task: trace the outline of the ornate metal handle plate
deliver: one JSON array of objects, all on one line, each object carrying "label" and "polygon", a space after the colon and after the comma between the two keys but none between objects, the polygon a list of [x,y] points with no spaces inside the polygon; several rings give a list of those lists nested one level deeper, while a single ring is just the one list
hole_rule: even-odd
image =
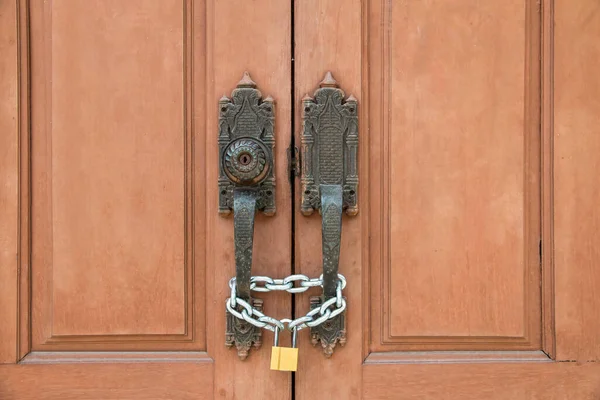
[{"label": "ornate metal handle plate", "polygon": [[[262,308],[262,301],[251,299],[250,290],[255,212],[258,210],[271,217],[275,212],[274,140],[274,101],[270,96],[264,99],[247,72],[232,93],[232,98],[222,97],[219,102],[219,181],[219,213],[224,216],[234,212],[234,232],[237,296],[253,306],[259,312]],[[231,313],[227,312],[226,346],[236,345],[240,358],[245,359],[251,346],[261,347],[261,329],[247,322],[234,317]]]},{"label": "ornate metal handle plate", "polygon": [[[303,100],[303,128],[301,137],[303,166],[301,170],[302,196],[301,211],[306,217],[318,209],[322,216],[323,296],[311,298],[311,307],[316,308],[328,300],[336,297],[343,211],[352,217],[358,213],[357,195],[358,179],[357,164],[358,142],[358,121],[357,100],[351,95],[344,101],[344,93],[338,86],[329,71],[312,97],[306,95]],[[346,340],[345,318],[343,313],[334,318],[311,329],[313,344],[320,343],[326,356],[330,357],[337,342],[344,344]]]}]

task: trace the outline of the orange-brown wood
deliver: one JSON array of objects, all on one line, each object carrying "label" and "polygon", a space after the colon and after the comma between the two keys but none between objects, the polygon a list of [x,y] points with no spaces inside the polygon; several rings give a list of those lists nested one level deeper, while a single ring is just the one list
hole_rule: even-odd
[{"label": "orange-brown wood", "polygon": [[393,352],[377,352],[369,354],[365,361],[366,365],[385,364],[436,364],[501,363],[528,362],[552,362],[544,352],[539,351],[419,351],[413,352],[409,351]]},{"label": "orange-brown wood", "polygon": [[[290,145],[291,25],[290,2],[277,0],[248,0],[220,1],[207,1],[207,76],[211,77],[205,96],[208,112],[206,137],[199,135],[197,140],[204,140],[207,149],[205,174],[207,185],[206,209],[208,221],[206,235],[208,253],[206,258],[208,299],[207,325],[209,332],[208,352],[215,360],[215,399],[288,399],[291,395],[291,374],[270,370],[270,348],[273,341],[272,333],[263,330],[263,347],[258,351],[253,351],[245,362],[240,362],[235,350],[224,347],[225,299],[231,294],[227,283],[235,273],[232,217],[223,218],[217,214],[218,202],[216,187],[218,173],[217,164],[218,98],[230,94],[245,70],[249,72],[264,97],[271,95],[275,100],[275,147],[276,201],[277,213],[273,218],[258,214],[255,223],[255,230],[252,274],[282,277],[290,275],[291,245],[291,233],[290,188],[287,175],[287,161],[286,150]],[[264,300],[264,313],[277,318],[289,318],[291,314],[291,299],[287,293],[275,292],[255,296]],[[289,335],[282,333],[282,345],[289,342]]]},{"label": "orange-brown wood", "polygon": [[[540,181],[539,176],[539,67],[537,62],[540,42],[539,18],[533,2],[512,1],[503,3],[462,1],[450,4],[445,2],[396,4],[386,7],[380,16],[384,27],[381,47],[374,41],[371,68],[376,77],[369,82],[371,111],[370,152],[374,173],[370,175],[371,225],[373,230],[371,274],[374,350],[429,349],[484,349],[539,348],[541,326],[539,248]],[[373,18],[373,29],[380,27]],[[372,66],[381,64],[381,72]]]},{"label": "orange-brown wood", "polygon": [[[217,101],[232,90],[247,69],[264,95],[276,98],[277,215],[256,217],[253,275],[286,276],[291,273],[291,231],[295,229],[295,272],[317,277],[321,272],[321,218],[299,214],[299,185],[296,189],[296,210],[292,210],[285,152],[300,124],[300,98],[311,93],[329,70],[345,92],[358,98],[360,110],[360,156],[359,216],[343,219],[340,271],[348,280],[347,345],[325,360],[320,349],[310,346],[308,329],[299,333],[300,358],[295,385],[297,399],[595,399],[600,396],[598,322],[594,311],[600,306],[598,262],[599,192],[595,173],[600,165],[598,80],[595,69],[600,57],[598,7],[595,1],[544,0],[399,2],[384,0],[267,0],[63,1],[17,0],[0,2],[0,146],[0,363],[17,363],[0,366],[0,399],[165,399],[169,398],[290,399],[292,374],[268,370],[272,335],[265,330],[262,347],[243,362],[224,345],[226,284],[234,274],[233,220],[217,215]],[[295,311],[287,293],[260,294],[267,314],[279,318],[305,315],[312,290],[296,296]],[[291,76],[292,42],[295,47],[295,77]],[[290,127],[294,102],[296,126]]]},{"label": "orange-brown wood", "polygon": [[[523,235],[525,219],[524,168],[525,140],[522,126],[525,88],[522,73],[525,51],[514,51],[515,46],[523,47],[525,10],[520,1],[498,3],[486,2],[479,6],[466,1],[451,4],[443,2],[392,6],[389,12],[389,59],[385,69],[387,76],[378,89],[387,92],[382,158],[385,171],[382,184],[383,207],[381,218],[384,222],[382,302],[388,319],[383,322],[387,338],[392,342],[403,337],[522,336],[525,332],[524,322],[525,276],[523,262],[525,256]],[[447,22],[441,26],[436,23],[442,16]],[[493,46],[495,51],[493,56],[487,50]]]},{"label": "orange-brown wood", "polygon": [[542,262],[542,306],[544,311],[542,315],[542,334],[543,348],[546,354],[552,358],[556,358],[555,323],[555,309],[554,230],[554,98],[554,83],[553,79],[554,63],[554,2],[543,2],[541,6],[542,24],[541,60],[541,99],[542,103],[540,112],[541,122],[541,190],[542,202],[541,206]]},{"label": "orange-brown wood", "polygon": [[[265,96],[272,95],[277,102],[277,216],[256,218],[254,274],[289,275],[291,238],[290,189],[286,174],[286,150],[289,145],[291,13],[288,3],[269,1],[204,2],[195,0],[172,0],[160,3],[107,1],[30,2],[23,0],[1,14],[8,33],[7,54],[1,61],[8,71],[6,85],[14,85],[12,97],[7,98],[7,118],[0,119],[12,132],[0,138],[12,147],[14,158],[5,158],[7,186],[12,178],[17,186],[7,192],[5,212],[16,214],[1,234],[13,240],[15,265],[3,270],[12,288],[0,296],[11,322],[0,330],[7,363],[22,358],[24,366],[1,370],[0,398],[235,398],[247,393],[262,399],[290,398],[290,375],[268,370],[270,334],[264,335],[264,349],[252,353],[247,363],[239,361],[235,351],[224,348],[225,299],[229,294],[227,283],[235,270],[233,255],[233,221],[217,216],[217,134],[218,98],[233,89],[245,70],[249,70]],[[289,295],[280,293],[264,296],[266,312],[279,318],[291,316]],[[26,262],[22,273],[17,277],[16,251]],[[29,95],[31,91],[31,143],[28,135]],[[264,28],[272,20],[284,22],[269,29]],[[30,384],[36,376],[41,385]]]},{"label": "orange-brown wood", "polygon": [[18,49],[18,69],[17,78],[18,82],[19,104],[18,112],[19,128],[18,136],[19,144],[19,199],[19,224],[18,269],[17,284],[18,288],[17,309],[18,318],[17,323],[18,330],[17,335],[17,359],[22,359],[30,350],[31,339],[30,330],[31,315],[30,311],[31,299],[31,275],[30,262],[31,254],[30,250],[31,224],[30,202],[31,191],[29,178],[31,169],[30,157],[31,123],[30,82],[29,78],[30,74],[29,33],[30,33],[29,12],[27,5],[21,2],[17,2],[17,13],[16,17],[18,29],[17,43]]},{"label": "orange-brown wood", "polygon": [[164,362],[168,363],[181,362],[194,362],[211,363],[213,360],[208,356],[206,352],[192,352],[188,351],[172,352],[167,351],[153,352],[109,352],[105,351],[101,352],[94,351],[88,352],[77,352],[73,351],[61,352],[41,351],[43,352],[32,352],[20,361],[20,364],[26,365],[55,364],[67,364],[78,363],[82,364],[95,363],[153,363]]},{"label": "orange-brown wood", "polygon": [[186,2],[172,0],[154,3],[105,1],[93,2],[66,1],[46,3],[43,9],[36,7],[32,10],[32,24],[44,28],[32,41],[33,76],[34,122],[38,128],[33,136],[33,273],[33,324],[36,331],[34,346],[56,336],[186,334],[186,282],[191,263],[187,253],[191,237],[187,216],[191,215],[187,177],[191,173],[189,132],[187,128],[185,106],[188,81],[185,77],[187,65],[184,15]]},{"label": "orange-brown wood", "polygon": [[[357,91],[336,69],[352,76],[361,75],[361,213],[368,213],[361,227],[363,235],[352,236],[358,221],[345,219],[342,246],[341,272],[362,278],[363,285],[349,290],[364,290],[361,305],[348,301],[348,348],[337,349],[331,360],[319,359],[313,349],[303,350],[308,341],[300,336],[301,355],[296,388],[298,398],[321,396],[332,398],[556,398],[594,398],[598,395],[594,364],[557,363],[547,356],[556,354],[554,346],[554,301],[559,322],[561,296],[565,296],[565,316],[587,315],[584,304],[594,304],[593,287],[599,283],[591,269],[594,252],[581,254],[591,268],[581,275],[571,266],[569,282],[554,276],[554,160],[553,75],[553,2],[516,1],[502,2],[399,2],[377,1],[339,4],[332,0],[296,3],[296,101],[313,89],[321,69],[331,69],[345,91]],[[313,275],[320,270],[320,219],[308,220],[296,213],[296,269]],[[585,323],[571,319],[563,325],[566,333],[592,341],[594,318]],[[566,340],[570,350],[593,352],[595,345]],[[570,212],[565,216],[571,229],[588,222]],[[593,214],[590,203],[580,198],[564,205],[587,204],[586,214]],[[305,298],[297,302],[296,315],[304,314]],[[586,166],[595,166],[598,158],[589,153]],[[583,6],[576,15],[590,14],[590,7]],[[595,198],[591,182],[584,192]],[[571,99],[573,103],[590,100],[585,96]],[[357,37],[363,51],[353,47]],[[562,195],[576,191],[572,184]],[[353,352],[358,339],[362,351]],[[589,280],[581,293],[582,278]],[[569,157],[571,169],[579,165]],[[356,267],[348,272],[345,262]]]},{"label": "orange-brown wood", "polygon": [[[322,1],[295,1],[295,101],[297,106],[296,119],[296,144],[300,143],[299,106],[305,93],[312,95],[327,71],[331,71],[346,96],[353,94],[358,100],[360,116],[366,115],[367,104],[363,101],[362,78],[363,58],[362,24],[363,20],[361,0],[326,0]],[[299,331],[299,366],[296,375],[296,397],[301,400],[316,398],[359,399],[361,390],[360,367],[362,359],[362,272],[362,258],[366,249],[366,218],[368,211],[368,201],[366,195],[367,179],[362,168],[359,177],[359,214],[354,217],[343,216],[342,237],[342,247],[339,270],[347,279],[348,285],[344,291],[349,307],[346,322],[348,342],[343,348],[338,345],[331,359],[325,359],[320,345],[314,348],[310,345],[310,331]],[[295,232],[296,243],[295,271],[313,277],[318,277],[322,272],[321,233],[321,219],[318,213],[310,217],[301,216],[298,199],[296,205]],[[319,290],[314,289],[296,296],[296,317],[304,315],[310,310],[309,299],[310,295],[320,295]],[[359,140],[362,155],[368,144],[368,136],[365,130],[361,130]],[[360,129],[365,126],[359,116]],[[298,184],[296,190],[297,200],[300,192]]]},{"label": "orange-brown wood", "polygon": [[0,2],[0,93],[4,93],[0,98],[0,363],[8,363],[17,361],[18,334],[18,272],[19,262],[18,255],[19,235],[19,113],[18,23],[16,2],[12,1]]},{"label": "orange-brown wood", "polygon": [[477,400],[481,399],[500,400],[512,399],[527,400],[596,400],[600,394],[600,365],[593,363],[526,363],[474,363],[470,364],[368,365],[364,367],[364,390],[362,394],[364,400],[388,399]]},{"label": "orange-brown wood", "polygon": [[[158,5],[114,2],[90,2],[32,3],[31,8],[32,175],[32,345],[34,349],[97,349],[136,348],[174,348],[170,341],[198,349],[205,348],[203,298],[204,279],[194,283],[194,249],[201,255],[204,248],[193,246],[192,177],[194,173],[191,144],[191,33],[193,29],[192,1],[173,1]],[[156,20],[160,20],[169,34],[158,33]]]},{"label": "orange-brown wood", "polygon": [[0,397],[4,400],[45,400],[58,399],[63,400],[154,399],[213,399],[213,364],[209,362],[151,363],[144,362],[128,363],[108,363],[97,362],[45,365],[10,365],[0,366]]},{"label": "orange-brown wood", "polygon": [[598,360],[600,356],[600,322],[595,311],[600,307],[600,213],[597,208],[600,203],[600,188],[598,174],[600,167],[600,102],[598,96],[600,89],[600,77],[597,72],[597,66],[600,59],[600,44],[597,39],[600,34],[600,4],[592,0],[574,2],[560,0],[556,2],[555,19],[555,58],[554,75],[555,91],[554,100],[555,106],[554,123],[555,131],[554,152],[555,234],[556,338],[556,357],[562,360]]}]

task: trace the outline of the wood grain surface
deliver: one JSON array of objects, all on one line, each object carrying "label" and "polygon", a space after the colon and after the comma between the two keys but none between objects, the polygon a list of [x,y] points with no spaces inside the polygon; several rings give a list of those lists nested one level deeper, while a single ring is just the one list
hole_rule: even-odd
[{"label": "wood grain surface", "polygon": [[561,360],[600,360],[600,322],[596,316],[596,310],[600,308],[600,215],[598,208],[600,201],[600,180],[598,176],[600,165],[600,76],[597,72],[597,66],[600,59],[600,44],[597,39],[600,34],[600,5],[597,1],[589,0],[574,2],[559,0],[556,4],[555,16],[554,115],[555,138],[554,145],[555,240],[556,332],[556,357]]},{"label": "wood grain surface", "polygon": [[8,363],[17,361],[18,331],[18,278],[19,256],[18,252],[19,236],[19,99],[18,31],[16,2],[12,1],[0,2],[0,94],[0,163],[0,363]]},{"label": "wood grain surface", "polygon": [[104,364],[94,363],[88,364],[33,365],[8,365],[0,366],[0,397],[4,400],[118,400],[129,399],[159,400],[176,399],[213,399],[213,363],[154,363]]},{"label": "wood grain surface", "polygon": [[[591,400],[600,398],[600,328],[596,311],[600,306],[599,238],[600,92],[600,6],[596,0],[423,1],[353,0],[166,0],[162,2],[105,0],[74,1],[0,0],[0,223],[0,399],[292,399],[330,399]],[[276,103],[277,216],[256,219],[253,274],[283,277],[292,273],[292,213],[295,221],[295,272],[315,277],[321,273],[321,218],[300,215],[298,185],[294,211],[287,173],[287,149],[294,134],[299,144],[300,98],[313,93],[326,72],[331,71],[343,90],[359,99],[360,151],[359,216],[343,219],[340,271],[348,280],[347,345],[328,359],[309,343],[308,331],[299,332],[299,368],[295,375],[269,370],[271,333],[263,333],[263,347],[244,362],[224,346],[226,283],[234,275],[233,220],[217,215],[217,101],[230,93],[245,70]],[[267,314],[282,319],[306,314],[313,291],[297,295],[294,310],[288,293],[261,294]]]},{"label": "wood grain surface", "polygon": [[366,400],[389,399],[475,400],[479,399],[500,400],[512,399],[525,400],[597,400],[600,395],[600,365],[593,363],[581,364],[573,362],[561,363],[551,363],[456,364],[434,365],[372,365],[364,367],[364,390],[361,397]]},{"label": "wood grain surface", "polygon": [[[296,144],[300,143],[300,106],[302,97],[306,94],[312,95],[327,72],[331,72],[347,96],[354,95],[358,100],[360,134],[359,138],[360,156],[364,156],[369,137],[364,129],[367,103],[363,101],[362,76],[363,58],[362,19],[363,3],[357,0],[323,0],[319,1],[295,1],[295,63]],[[359,214],[354,217],[343,216],[339,272],[347,278],[348,285],[344,291],[348,304],[346,323],[348,342],[343,348],[338,345],[331,359],[325,359],[319,346],[312,348],[308,330],[299,332],[299,367],[296,376],[296,397],[301,400],[322,397],[324,392],[328,398],[355,399],[360,398],[360,367],[362,359],[362,288],[363,258],[367,249],[367,242],[364,238],[369,198],[365,194],[367,180],[364,159],[360,157],[359,187]],[[322,274],[321,231],[321,219],[318,213],[306,218],[300,212],[300,184],[296,185],[295,265],[296,271],[314,278]],[[309,296],[321,294],[317,290],[296,296],[296,317],[304,315],[310,310]],[[344,383],[340,384],[341,375]]]}]

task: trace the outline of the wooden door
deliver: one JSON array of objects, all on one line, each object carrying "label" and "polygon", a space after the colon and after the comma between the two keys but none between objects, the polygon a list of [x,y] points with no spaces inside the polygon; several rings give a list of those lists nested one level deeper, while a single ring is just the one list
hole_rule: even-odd
[{"label": "wooden door", "polygon": [[[1,0],[0,5],[0,257],[0,399],[505,399],[597,399],[600,395],[600,344],[596,311],[600,306],[598,180],[600,146],[597,60],[600,56],[600,8],[594,0],[427,1],[345,0],[126,1],[108,0]],[[301,97],[314,91],[326,71],[331,71],[343,90],[359,99],[360,116],[360,168],[359,215],[343,220],[340,272],[348,279],[347,343],[327,359],[311,344],[306,330],[299,333],[300,362],[296,374],[269,370],[271,334],[263,334],[263,348],[242,362],[224,346],[226,283],[234,273],[233,222],[217,215],[217,100],[230,92],[247,69],[263,93],[276,99],[276,139],[277,215],[272,217],[257,216],[253,274],[280,277],[299,272],[315,278],[321,273],[321,219],[301,216],[299,182],[293,194],[287,178],[287,148],[299,129]],[[309,308],[309,294],[268,293],[264,308],[277,319],[305,315]]]},{"label": "wooden door", "polygon": [[[600,160],[598,74],[593,71],[600,55],[600,8],[597,1],[505,1],[317,0],[295,2],[295,105],[307,93],[312,94],[325,71],[331,71],[343,90],[360,100],[360,167],[359,216],[343,218],[340,271],[348,279],[347,344],[328,359],[311,347],[307,335],[299,336],[300,357],[295,389],[297,399],[600,399],[600,336],[595,311],[600,305],[598,185],[597,171]],[[319,217],[304,218],[296,207],[295,270],[314,277],[321,270]],[[307,313],[308,298],[296,300],[296,315]]]},{"label": "wooden door", "polygon": [[[284,276],[290,273],[291,212],[286,153],[290,140],[291,11],[289,2],[264,0],[247,1],[145,0],[0,1],[0,154],[0,263],[0,399],[144,399],[291,398],[291,376],[269,371],[270,337],[265,335],[265,349],[252,353],[247,362],[240,362],[235,351],[225,347],[225,299],[229,293],[227,282],[235,274],[232,219],[218,216],[217,169],[218,99],[231,92],[247,69],[264,94],[276,98],[277,182],[277,214],[273,217],[257,216],[254,253],[256,275]],[[267,311],[283,319],[290,311],[290,296],[272,294]]]}]

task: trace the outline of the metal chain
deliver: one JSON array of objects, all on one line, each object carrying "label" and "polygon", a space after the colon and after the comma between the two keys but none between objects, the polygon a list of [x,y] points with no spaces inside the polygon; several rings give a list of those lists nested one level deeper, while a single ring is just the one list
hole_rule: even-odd
[{"label": "metal chain", "polygon": [[[342,295],[342,291],[346,285],[346,278],[339,273],[336,291],[336,296],[327,300],[319,307],[313,309],[304,316],[294,319],[278,319],[268,316],[252,307],[248,302],[236,295],[237,286],[235,277],[229,281],[231,295],[226,302],[226,309],[238,319],[244,320],[257,327],[266,329],[274,332],[276,329],[283,330],[287,327],[288,330],[300,330],[310,327],[314,327],[334,318],[346,310],[346,302]],[[301,274],[295,274],[282,279],[275,279],[265,276],[251,276],[251,290],[259,292],[284,291],[294,294],[304,292],[310,288],[323,286],[323,274],[318,278],[311,279]],[[298,286],[294,286],[294,282],[299,282]]]},{"label": "metal chain", "polygon": [[[282,279],[271,278],[267,276],[252,276],[250,282],[250,289],[257,292],[284,291],[294,294],[295,293],[302,293],[313,287],[323,287],[323,275],[321,274],[319,278],[310,278],[302,274],[295,274]],[[346,286],[346,280],[344,276],[338,273],[338,278],[342,285],[341,287],[342,291]],[[236,279],[234,276],[229,282],[229,288],[233,291],[236,284]],[[298,286],[294,286],[294,282],[299,282]]]}]

